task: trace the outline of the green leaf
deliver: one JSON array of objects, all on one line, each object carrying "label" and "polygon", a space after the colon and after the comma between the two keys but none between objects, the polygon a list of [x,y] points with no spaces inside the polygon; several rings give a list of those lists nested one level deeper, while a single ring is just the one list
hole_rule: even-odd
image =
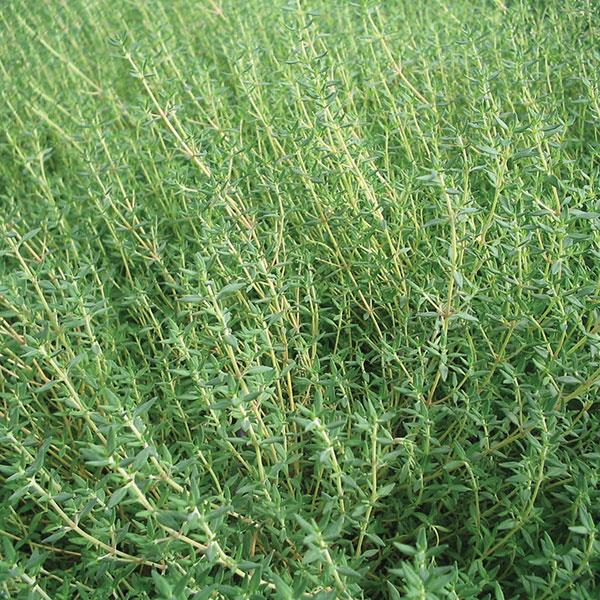
[{"label": "green leaf", "polygon": [[337,572],[344,576],[350,577],[361,578],[361,574],[359,573],[353,569],[347,566],[337,566],[336,568]]},{"label": "green leaf", "polygon": [[136,456],[132,464],[133,470],[138,470],[142,468],[147,462],[150,457],[156,456],[156,452],[154,448],[148,446],[141,450]]},{"label": "green leaf", "polygon": [[124,499],[128,492],[129,485],[119,488],[112,493],[107,503],[107,508],[110,509],[114,508],[117,505]]},{"label": "green leaf", "polygon": [[223,336],[224,341],[230,346],[236,350],[238,350],[239,346],[237,338],[233,335],[228,333]]},{"label": "green leaf", "polygon": [[165,578],[159,573],[155,570],[152,570],[151,574],[153,582],[154,582],[156,591],[161,595],[169,599],[173,596],[173,592],[171,587]]},{"label": "green leaf", "polygon": [[221,299],[236,292],[245,288],[247,284],[243,283],[232,283],[223,287],[218,294],[218,298]]},{"label": "green leaf", "polygon": [[180,301],[186,303],[198,303],[202,302],[203,298],[201,296],[197,295],[187,295],[180,298]]},{"label": "green leaf", "polygon": [[588,535],[591,533],[586,526],[569,526],[568,530],[578,535]]},{"label": "green leaf", "polygon": [[394,546],[403,554],[407,555],[408,556],[413,556],[416,554],[417,550],[411,546],[397,542],[393,542]]},{"label": "green leaf", "polygon": [[391,582],[387,581],[386,582],[387,587],[389,594],[389,596],[390,600],[401,600],[401,596],[399,591],[398,590]]}]

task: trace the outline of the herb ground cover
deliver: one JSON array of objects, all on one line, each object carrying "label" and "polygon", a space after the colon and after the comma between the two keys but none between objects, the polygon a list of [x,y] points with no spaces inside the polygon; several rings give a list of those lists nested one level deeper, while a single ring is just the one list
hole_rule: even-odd
[{"label": "herb ground cover", "polygon": [[591,599],[600,597],[599,385],[600,381],[599,10],[593,0],[277,2],[270,0],[47,1],[3,3],[0,19],[0,596],[8,598],[187,598]]}]

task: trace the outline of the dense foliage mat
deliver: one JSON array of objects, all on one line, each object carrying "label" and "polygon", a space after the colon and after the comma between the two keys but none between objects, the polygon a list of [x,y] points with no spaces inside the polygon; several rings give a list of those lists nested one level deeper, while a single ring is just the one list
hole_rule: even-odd
[{"label": "dense foliage mat", "polygon": [[593,0],[276,1],[272,0],[47,0],[2,3],[0,21],[0,596],[10,598],[226,598],[593,599],[600,597],[600,416],[596,399],[600,388],[599,9]]}]

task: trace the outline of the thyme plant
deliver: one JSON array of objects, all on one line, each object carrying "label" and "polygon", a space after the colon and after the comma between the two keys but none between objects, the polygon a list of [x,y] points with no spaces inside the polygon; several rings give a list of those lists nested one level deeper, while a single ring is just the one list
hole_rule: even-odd
[{"label": "thyme plant", "polygon": [[592,599],[600,597],[600,467],[598,394],[600,378],[600,160],[600,13],[594,0],[383,0],[148,0],[3,2],[0,14],[0,592],[2,598],[165,599]]}]

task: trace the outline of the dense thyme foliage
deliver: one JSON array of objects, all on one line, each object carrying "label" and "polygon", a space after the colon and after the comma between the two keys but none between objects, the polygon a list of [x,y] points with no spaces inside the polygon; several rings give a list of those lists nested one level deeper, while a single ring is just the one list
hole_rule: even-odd
[{"label": "dense thyme foliage", "polygon": [[160,0],[3,2],[0,18],[0,596],[9,598],[456,599],[597,599],[600,595],[599,387],[600,383],[599,10],[594,0],[466,0],[389,1]]}]

